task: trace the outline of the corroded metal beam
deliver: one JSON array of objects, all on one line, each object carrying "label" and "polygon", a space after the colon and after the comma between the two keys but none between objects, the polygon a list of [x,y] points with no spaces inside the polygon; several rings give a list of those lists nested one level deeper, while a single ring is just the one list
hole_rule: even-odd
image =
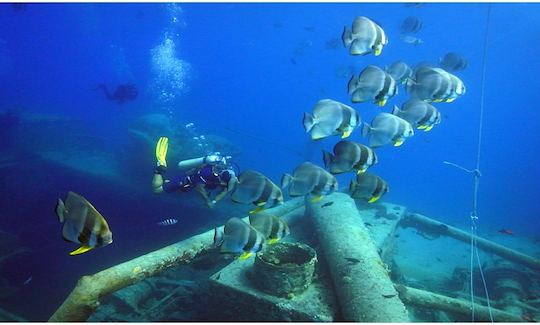
[{"label": "corroded metal beam", "polygon": [[[470,243],[471,239],[471,234],[458,228],[446,224],[417,213],[411,213],[406,216],[401,225],[405,227],[414,227],[433,234],[448,236],[466,243]],[[508,260],[528,267],[534,270],[540,270],[540,259],[535,258],[504,246],[477,236],[474,236],[478,248],[479,248],[487,252],[495,254]]]}]

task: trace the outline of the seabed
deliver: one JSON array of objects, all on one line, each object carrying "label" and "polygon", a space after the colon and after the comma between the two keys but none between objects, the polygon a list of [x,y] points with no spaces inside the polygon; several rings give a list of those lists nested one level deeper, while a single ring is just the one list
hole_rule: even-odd
[{"label": "seabed", "polygon": [[[490,321],[490,315],[481,279],[482,270],[489,291],[493,321],[516,322],[540,319],[540,262],[534,250],[538,246],[530,240],[500,235],[488,238],[475,237],[483,268],[473,267],[472,272],[474,281],[470,281],[471,236],[468,232],[411,211],[407,207],[387,202],[369,204],[353,199],[345,193],[334,193],[315,203],[299,198],[289,200],[278,207],[260,213],[282,217],[289,225],[291,234],[273,247],[285,250],[283,243],[300,246],[307,245],[306,252],[315,251],[315,258],[308,254],[274,256],[276,273],[266,274],[256,264],[260,256],[244,260],[221,254],[212,245],[214,233],[211,229],[176,243],[80,279],[71,293],[51,316],[49,321],[219,321],[223,320],[272,321],[440,322],[471,321],[471,288],[474,293],[474,321]],[[123,193],[130,184],[123,184],[114,164],[103,174],[101,160],[81,165],[62,158],[69,155],[63,146],[29,146],[28,152],[15,152],[33,159],[4,159],[0,164],[14,172],[4,174],[3,183],[11,186],[10,193],[19,193],[18,183],[6,175],[42,175],[43,181],[24,191],[38,192],[46,184],[54,184],[55,177],[93,184],[95,188],[109,188],[112,192]],[[34,134],[28,135],[21,129],[14,133],[29,142],[68,122],[62,120],[22,117],[22,125],[30,124]],[[150,116],[135,124],[132,131],[138,147],[151,148],[157,136],[149,125],[160,124],[162,119]],[[0,233],[0,239],[11,243],[0,243],[0,262],[19,254],[27,254],[30,249],[19,247],[9,235]],[[101,139],[83,137],[88,145],[69,146],[74,150],[91,149],[77,155],[93,161],[108,150],[97,145]],[[0,321],[26,321],[13,313],[0,308]],[[148,193],[130,186],[130,198],[116,198],[133,200]],[[242,217],[243,209],[229,204],[226,213]],[[179,147],[172,160],[196,154]],[[0,296],[9,294],[11,288],[0,279]],[[175,143],[183,143],[189,135],[179,134]],[[159,132],[166,134],[170,126],[162,125]],[[164,198],[159,204],[174,202],[178,200]],[[304,264],[314,269],[295,269]],[[214,216],[223,215],[219,206]],[[221,145],[228,145],[223,139],[216,139]],[[495,242],[518,248],[514,250]],[[265,283],[265,277],[274,279]]]},{"label": "seabed", "polygon": [[[312,279],[299,291],[284,295],[272,295],[258,281],[262,276],[255,266],[258,256],[243,260],[221,254],[212,246],[213,229],[92,275],[82,277],[70,295],[51,317],[50,321],[282,321],[311,321],[404,322],[412,321],[447,322],[471,320],[471,305],[469,269],[461,266],[467,265],[470,236],[467,232],[419,214],[409,212],[406,207],[386,202],[368,205],[352,199],[345,193],[335,193],[314,204],[299,198],[288,201],[283,205],[261,213],[281,216],[291,227],[291,235],[275,245],[307,245],[317,254]],[[540,316],[539,281],[540,260],[482,238],[477,237],[478,247],[492,257],[482,268],[490,293],[493,321],[512,322],[525,321],[523,315]],[[489,314],[478,268],[474,268],[475,321],[490,321]],[[285,268],[305,263],[291,258],[284,262]],[[453,256],[455,248],[461,242],[464,254]],[[289,284],[298,280],[290,277]],[[281,273],[285,278],[291,274]]]}]

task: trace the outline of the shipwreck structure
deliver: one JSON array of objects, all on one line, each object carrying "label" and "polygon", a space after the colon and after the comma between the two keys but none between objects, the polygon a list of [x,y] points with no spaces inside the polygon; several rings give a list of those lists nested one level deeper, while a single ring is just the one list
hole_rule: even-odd
[{"label": "shipwreck structure", "polygon": [[[49,319],[54,322],[77,321],[157,321],[162,320],[185,321],[189,320],[306,321],[402,322],[415,321],[471,321],[471,307],[475,308],[474,320],[512,322],[529,321],[540,313],[538,300],[540,260],[482,238],[475,238],[479,249],[499,257],[498,262],[483,269],[491,297],[491,305],[478,295],[472,303],[469,296],[471,282],[469,269],[455,269],[451,279],[440,279],[440,291],[407,281],[393,259],[399,247],[399,233],[407,228],[415,229],[418,234],[432,238],[449,238],[470,243],[471,235],[459,229],[416,213],[409,213],[405,207],[389,203],[365,204],[355,201],[343,193],[334,193],[315,203],[299,198],[291,200],[278,207],[260,213],[281,216],[289,225],[292,235],[245,261],[219,254],[212,246],[214,233],[213,229],[97,273],[82,277],[68,297]],[[484,292],[477,288],[473,288],[476,293]]]}]

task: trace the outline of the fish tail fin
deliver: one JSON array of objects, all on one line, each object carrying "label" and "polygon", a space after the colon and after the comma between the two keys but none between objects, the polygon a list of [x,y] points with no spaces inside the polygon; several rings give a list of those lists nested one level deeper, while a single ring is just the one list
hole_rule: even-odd
[{"label": "fish tail fin", "polygon": [[354,103],[364,102],[364,101],[368,100],[369,96],[365,94],[364,90],[360,87],[362,87],[362,82],[358,82],[357,85],[357,87],[352,93],[351,101]]},{"label": "fish tail fin", "polygon": [[351,45],[352,41],[352,34],[350,29],[346,26],[345,26],[343,31],[342,34],[342,39],[343,45],[347,48]]},{"label": "fish tail fin", "polygon": [[316,122],[312,115],[308,113],[304,113],[303,122],[304,127],[306,132],[310,132],[313,127],[316,123]]},{"label": "fish tail fin", "polygon": [[350,95],[357,89],[358,85],[357,86],[358,80],[358,78],[353,74],[348,82],[347,86],[348,92],[349,96]]},{"label": "fish tail fin", "polygon": [[[368,48],[364,45],[366,44],[362,44],[361,40],[357,39],[353,40],[355,41],[351,41],[350,52],[350,54],[355,55],[365,55]],[[375,54],[376,56],[379,54]]]},{"label": "fish tail fin", "polygon": [[331,163],[333,159],[333,155],[330,153],[324,150],[322,150],[323,156],[323,163],[324,161],[325,168],[329,168],[330,164]]},{"label": "fish tail fin", "polygon": [[286,173],[282,176],[281,181],[281,188],[285,188],[289,186],[293,179],[293,177],[289,174]]},{"label": "fish tail fin", "polygon": [[366,123],[363,123],[362,126],[362,136],[365,137],[369,136],[369,135],[371,131],[371,126]]},{"label": "fish tail fin", "polygon": [[408,93],[412,93],[415,91],[415,87],[419,85],[413,78],[409,77],[408,77],[405,82],[404,84],[406,89]]},{"label": "fish tail fin", "polygon": [[59,198],[58,201],[56,209],[56,213],[58,217],[60,222],[63,223],[64,221],[64,215],[66,211],[66,209],[63,201]]}]

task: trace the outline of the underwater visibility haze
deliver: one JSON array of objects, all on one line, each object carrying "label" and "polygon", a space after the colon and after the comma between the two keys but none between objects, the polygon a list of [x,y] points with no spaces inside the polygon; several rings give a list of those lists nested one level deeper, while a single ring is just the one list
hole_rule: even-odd
[{"label": "underwater visibility haze", "polygon": [[[148,288],[135,285],[113,294],[89,319],[94,321],[225,320],[308,320],[399,321],[403,318],[359,319],[343,304],[345,287],[362,275],[353,273],[337,278],[325,238],[338,231],[315,217],[313,234],[281,215],[263,216],[274,207],[284,207],[292,200],[305,200],[305,218],[325,213],[339,224],[360,223],[378,245],[387,245],[383,233],[392,237],[393,250],[380,250],[375,259],[387,270],[385,277],[402,286],[377,296],[382,300],[403,300],[411,321],[470,321],[470,313],[436,312],[409,300],[415,291],[399,291],[403,286],[440,293],[470,303],[471,288],[478,299],[474,303],[486,306],[484,286],[468,286],[469,277],[486,277],[495,319],[532,321],[540,319],[540,229],[538,195],[540,191],[539,154],[540,110],[536,109],[540,68],[540,5],[536,3],[9,3],[0,3],[0,284],[0,321],[46,321],[52,316],[81,278],[210,230],[215,237],[209,260],[158,280],[144,280]],[[258,311],[246,316],[235,309],[207,311],[211,301],[199,292],[219,296],[235,265],[246,265],[267,250],[286,248],[287,242],[317,254],[318,263],[331,265],[315,269],[318,288],[330,283],[329,303],[317,311],[299,311],[284,318]],[[441,222],[438,234],[384,217],[394,209],[400,217],[424,215]],[[479,241],[480,255],[476,256],[466,238],[456,242],[454,228],[474,233],[490,243]],[[361,213],[372,213],[373,219],[348,219],[351,201]],[[295,311],[294,299],[308,299],[312,288],[285,295]],[[492,278],[504,273],[518,284],[509,289]],[[345,256],[347,268],[363,265],[365,256]],[[171,280],[182,289],[167,297]],[[346,240],[343,234],[344,247],[364,246]],[[480,308],[475,320],[485,320]],[[479,189],[474,200],[475,180]],[[500,251],[496,243],[511,251]]]}]

